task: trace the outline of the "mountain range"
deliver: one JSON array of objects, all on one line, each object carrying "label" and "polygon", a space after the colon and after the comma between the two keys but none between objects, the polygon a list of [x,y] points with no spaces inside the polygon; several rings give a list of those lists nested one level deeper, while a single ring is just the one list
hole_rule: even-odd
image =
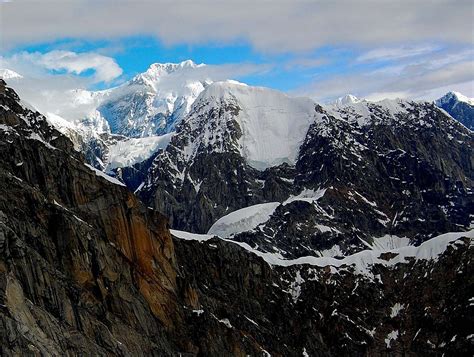
[{"label": "mountain range", "polygon": [[[65,118],[62,112],[41,114],[20,100],[14,90],[0,80],[1,187],[0,204],[0,267],[4,273],[0,282],[0,324],[3,354],[27,353],[56,354],[68,350],[70,354],[165,355],[407,355],[468,355],[473,349],[472,297],[474,137],[469,125],[473,101],[452,92],[435,102],[403,100],[366,101],[350,95],[323,106],[308,98],[297,98],[266,88],[249,86],[235,81],[215,81],[200,74],[206,66],[187,61],[177,64],[156,64],[119,87],[100,92],[74,91],[72,104],[87,108],[85,117]],[[22,78],[7,72],[12,86]]]},{"label": "mountain range", "polygon": [[[56,110],[45,113],[51,123],[74,142],[77,149],[85,153],[87,160],[95,167],[105,171],[110,171],[119,167],[129,167],[148,158],[166,145],[177,126],[188,114],[194,102],[203,91],[214,81],[205,64],[197,64],[190,60],[179,63],[154,63],[144,72],[137,75],[120,86],[100,91],[91,91],[80,89],[67,91],[67,103],[58,104]],[[450,92],[435,102],[437,106],[445,110],[457,120],[472,130],[473,106],[474,100],[457,93]],[[365,101],[349,94],[328,104],[327,106],[343,107]],[[24,79],[22,75],[8,69],[0,70],[0,76],[8,80],[14,85]],[[125,147],[131,148],[125,153]],[[40,107],[42,103],[34,103]],[[226,81],[231,84],[236,81]]]}]

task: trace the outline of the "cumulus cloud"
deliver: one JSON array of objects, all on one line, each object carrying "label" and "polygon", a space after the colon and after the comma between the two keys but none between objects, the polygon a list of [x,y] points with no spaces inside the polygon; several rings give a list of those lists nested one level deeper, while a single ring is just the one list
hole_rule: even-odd
[{"label": "cumulus cloud", "polygon": [[327,44],[334,45],[360,44],[369,46],[418,42],[434,40],[446,42],[473,43],[472,0],[447,1],[443,0],[386,0],[278,1],[219,1],[201,0],[190,2],[158,1],[96,1],[80,0],[49,3],[18,0],[14,2],[0,4],[1,40],[4,46],[12,47],[19,44],[66,38],[107,39],[146,34],[154,35],[166,44],[245,41],[262,51],[281,52],[310,50]]},{"label": "cumulus cloud", "polygon": [[96,82],[109,82],[122,74],[122,70],[113,58],[91,52],[83,53],[77,53],[70,51],[65,51],[55,50],[44,54],[39,52],[30,53],[26,52],[17,53],[8,58],[3,58],[3,67],[8,68],[12,67],[15,68],[20,67],[20,72],[30,72],[35,71],[39,73],[45,70],[54,71],[65,71],[63,72],[79,75],[91,69],[94,73],[90,78]]}]

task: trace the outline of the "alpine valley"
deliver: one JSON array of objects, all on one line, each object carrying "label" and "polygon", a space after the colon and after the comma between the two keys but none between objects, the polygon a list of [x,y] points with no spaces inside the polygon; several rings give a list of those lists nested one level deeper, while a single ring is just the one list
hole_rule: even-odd
[{"label": "alpine valley", "polygon": [[206,65],[187,61],[180,63],[152,64],[148,70],[117,87],[101,91],[74,90],[67,93],[69,100],[44,115],[21,99],[15,90],[24,77],[10,70],[0,71],[0,136],[0,355],[239,356],[465,356],[474,354],[474,165],[473,100],[452,92],[434,102],[396,99],[373,102],[349,95],[324,105],[264,87],[255,87],[231,80],[214,80],[206,71]]}]

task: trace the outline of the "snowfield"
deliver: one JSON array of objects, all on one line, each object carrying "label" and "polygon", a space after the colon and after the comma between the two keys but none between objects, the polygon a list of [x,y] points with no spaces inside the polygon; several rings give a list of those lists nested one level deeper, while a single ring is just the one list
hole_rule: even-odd
[{"label": "snowfield", "polygon": [[212,225],[207,234],[210,235],[217,235],[221,237],[229,237],[235,234],[251,230],[259,225],[264,223],[268,220],[275,210],[280,204],[279,202],[271,202],[251,206],[237,210],[227,215],[222,217]]},{"label": "snowfield", "polygon": [[283,202],[273,202],[258,204],[240,209],[232,212],[222,217],[213,224],[206,234],[211,235],[216,235],[223,238],[227,238],[239,233],[250,231],[262,224],[268,221],[278,206],[288,204],[295,201],[304,201],[312,204],[324,196],[326,189],[315,190],[304,189],[298,196],[292,196]]},{"label": "snowfield", "polygon": [[107,170],[111,170],[120,167],[132,166],[147,159],[160,149],[165,149],[174,135],[174,132],[160,136],[153,136],[141,138],[132,138],[115,143],[109,147],[109,156],[107,162]]},{"label": "snowfield", "polygon": [[[248,86],[234,81],[227,81],[223,82],[216,82],[210,85],[203,91],[195,102],[196,106],[206,102],[208,107],[218,107],[223,103],[229,103],[241,108],[236,116],[231,117],[239,124],[242,134],[239,140],[239,150],[241,154],[252,167],[261,170],[284,163],[294,164],[296,160],[300,147],[311,124],[315,120],[314,111],[315,104],[310,98],[298,98],[290,97],[283,93],[268,88]],[[210,138],[201,138],[202,141],[211,141]]]}]

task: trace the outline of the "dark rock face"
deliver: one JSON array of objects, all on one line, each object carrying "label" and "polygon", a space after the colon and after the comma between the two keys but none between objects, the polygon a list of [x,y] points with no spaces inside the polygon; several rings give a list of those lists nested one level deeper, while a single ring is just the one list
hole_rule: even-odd
[{"label": "dark rock face", "polygon": [[441,98],[435,101],[436,105],[441,108],[447,111],[453,118],[457,120],[469,129],[474,130],[474,106],[466,102],[459,100],[456,93],[450,92]]},{"label": "dark rock face", "polygon": [[181,321],[176,306],[176,260],[165,217],[142,206],[137,199],[123,187],[109,183],[83,164],[83,158],[78,156],[67,139],[49,126],[43,116],[21,107],[14,92],[0,82],[0,153],[0,214],[1,260],[0,294],[2,301],[0,316],[2,355],[36,353],[45,355],[80,354],[104,355],[109,354],[169,354],[177,349],[165,334]]},{"label": "dark rock face", "polygon": [[[235,244],[217,239],[201,242],[172,239],[164,216],[143,206],[138,199],[123,187],[110,182],[83,164],[84,158],[74,151],[71,142],[48,125],[44,117],[21,106],[15,93],[0,80],[0,345],[2,355],[108,355],[131,356],[142,355],[173,356],[178,355],[209,356],[300,356],[305,353],[312,356],[371,355],[470,355],[473,351],[472,337],[474,322],[472,317],[473,259],[472,238],[463,238],[454,243],[436,260],[411,259],[392,266],[376,264],[364,274],[353,271],[350,266],[338,268],[304,265],[270,266],[260,258]],[[266,182],[276,182],[270,191],[261,190],[261,197],[276,200],[287,196],[292,187],[283,179],[295,176],[293,168],[283,166],[257,174]],[[393,253],[382,255],[387,260],[394,259]]]},{"label": "dark rock face", "polygon": [[[181,260],[181,272],[177,280],[185,299],[192,307],[187,316],[187,325],[192,331],[195,339],[206,345],[201,348],[205,355],[222,355],[217,349],[223,341],[217,338],[212,345],[207,345],[207,338],[216,336],[201,327],[219,325],[227,331],[228,339],[222,347],[227,347],[225,355],[240,355],[242,351],[230,342],[232,336],[239,336],[245,349],[251,348],[277,356],[301,356],[304,351],[311,356],[325,356],[434,355],[438,354],[455,355],[473,353],[472,334],[474,330],[470,302],[473,285],[472,247],[468,238],[434,262],[414,260],[391,268],[379,266],[373,268],[370,276],[353,274],[350,267],[339,269],[335,274],[329,267],[321,268],[305,265],[271,268],[260,259],[246,254],[237,247],[216,239],[204,243],[175,240],[176,256],[186,258]],[[201,264],[194,264],[197,256]]]}]

